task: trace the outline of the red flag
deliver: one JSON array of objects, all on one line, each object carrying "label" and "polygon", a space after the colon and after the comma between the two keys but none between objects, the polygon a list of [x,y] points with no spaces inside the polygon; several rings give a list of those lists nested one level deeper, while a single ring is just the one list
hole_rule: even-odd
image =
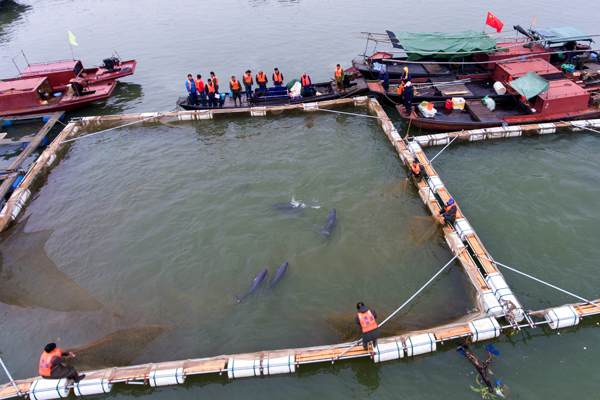
[{"label": "red flag", "polygon": [[490,13],[488,12],[486,23],[488,25],[496,29],[498,33],[500,33],[504,25],[502,22]]}]

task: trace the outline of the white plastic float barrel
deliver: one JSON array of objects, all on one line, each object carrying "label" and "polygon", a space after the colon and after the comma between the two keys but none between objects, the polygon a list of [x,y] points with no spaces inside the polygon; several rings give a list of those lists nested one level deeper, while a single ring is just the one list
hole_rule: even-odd
[{"label": "white plastic float barrel", "polygon": [[410,337],[405,341],[406,351],[406,356],[413,356],[432,352],[436,351],[436,339],[434,333],[427,333]]},{"label": "white plastic float barrel", "polygon": [[431,144],[434,145],[444,145],[448,144],[450,140],[449,136],[445,133],[440,133],[442,134],[437,134],[429,135],[431,140]]},{"label": "white plastic float barrel", "polygon": [[419,137],[415,137],[416,140],[410,141],[408,146],[410,150],[415,153],[422,152],[422,149],[418,141],[419,139]]},{"label": "white plastic float barrel", "polygon": [[189,120],[195,120],[195,116],[193,113],[185,112],[180,112],[178,115],[178,119],[182,121]]},{"label": "white plastic float barrel", "polygon": [[262,363],[263,371],[265,375],[285,374],[295,372],[295,354],[290,356],[263,359]]},{"label": "white plastic float barrel", "polygon": [[453,252],[453,253],[457,253],[462,250],[465,246],[461,239],[456,232],[452,232],[449,234],[445,235],[445,239],[448,245]]},{"label": "white plastic float barrel", "polygon": [[444,188],[444,185],[441,180],[438,176],[432,175],[434,176],[430,176],[428,181],[428,185],[434,193],[437,193],[439,189]]},{"label": "white plastic float barrel", "polygon": [[392,129],[390,133],[390,135],[393,141],[401,141],[402,139],[399,134],[397,130],[396,129]]},{"label": "white plastic float barrel", "polygon": [[492,128],[487,128],[483,130],[486,132],[487,136],[488,139],[492,139],[501,138],[506,136],[506,133],[503,127],[496,127]]},{"label": "white plastic float barrel", "polygon": [[470,225],[467,220],[463,218],[460,218],[455,221],[455,228],[457,232],[461,239],[461,240],[465,240],[467,235],[470,235],[475,233],[473,229]]},{"label": "white plastic float barrel", "polygon": [[[29,197],[31,193],[29,190],[25,190],[20,196],[13,206],[11,213],[11,219],[14,220],[17,218],[22,209]],[[6,204],[2,209],[0,212],[0,218],[2,218],[6,215],[8,204]]]},{"label": "white plastic float barrel", "polygon": [[261,376],[261,363],[260,359],[243,359],[229,358],[228,365],[228,376],[230,379],[255,376]]},{"label": "white plastic float barrel", "polygon": [[597,128],[600,127],[600,119],[594,119],[590,120],[587,120],[588,124],[588,127],[593,127]]},{"label": "white plastic float barrel", "polygon": [[473,129],[475,130],[470,130],[468,134],[469,141],[477,141],[485,139],[486,134],[484,129]]},{"label": "white plastic float barrel", "polygon": [[501,82],[497,81],[499,82],[495,82],[493,86],[494,90],[498,95],[502,95],[506,94],[506,89],[504,85]]},{"label": "white plastic float barrel", "polygon": [[545,315],[545,319],[549,321],[549,326],[553,329],[555,329],[573,326],[578,324],[580,319],[579,315],[576,311],[573,306],[564,306],[549,310]]},{"label": "white plastic float barrel", "polygon": [[524,317],[523,310],[521,305],[514,295],[506,282],[503,277],[500,273],[489,274],[485,281],[489,288],[490,288],[501,305],[503,305],[503,302],[507,302],[511,303],[515,308],[514,314],[516,322],[521,322]]},{"label": "white plastic float barrel", "polygon": [[469,323],[469,327],[472,333],[472,341],[475,342],[483,340],[487,340],[498,337],[501,332],[501,328],[496,319],[492,317],[482,319],[473,321]]},{"label": "white plastic float barrel", "polygon": [[56,159],[56,154],[54,153],[52,153],[49,158],[45,165],[47,166],[45,167],[50,167],[54,162]]},{"label": "white plastic float barrel", "polygon": [[74,383],[73,390],[76,396],[92,395],[97,394],[109,393],[112,389],[113,384],[109,380],[95,379],[84,379],[78,383]]},{"label": "white plastic float barrel", "polygon": [[588,121],[584,120],[580,120],[578,121],[572,121],[570,126],[570,130],[575,131],[581,131],[588,125]]},{"label": "white plastic float barrel", "polygon": [[498,300],[490,289],[483,292],[483,298],[484,312],[489,315],[498,316],[503,314],[503,309]]},{"label": "white plastic float barrel", "polygon": [[62,398],[66,398],[70,393],[71,389],[67,388],[69,381],[65,378],[59,380],[43,379],[34,381],[29,390],[29,395],[31,400],[45,400]]},{"label": "white plastic float barrel", "polygon": [[556,132],[556,129],[555,124],[551,123],[541,123],[543,124],[538,124],[538,128],[537,130],[538,134],[551,134]]},{"label": "white plastic float barrel", "polygon": [[[421,146],[428,146],[430,141],[430,135],[424,135],[420,136],[414,137],[414,140],[410,143],[418,143],[420,147]],[[419,149],[413,148],[414,153],[415,152],[422,151],[421,147],[417,148]]]},{"label": "white plastic float barrel", "polygon": [[[266,116],[267,112],[267,108],[265,107],[252,107],[250,111],[251,112],[251,116]],[[307,109],[306,104],[304,108],[305,110]],[[316,104],[314,108],[316,109]]]},{"label": "white plastic float barrel", "polygon": [[513,126],[509,126],[503,127],[503,128],[506,133],[506,137],[518,137],[522,135],[522,129],[519,125],[515,125]]},{"label": "white plastic float barrel", "polygon": [[176,368],[178,369],[159,370],[155,370],[150,372],[148,376],[148,380],[151,387],[164,386],[180,384],[184,383],[186,377],[184,376],[183,372],[183,368]]},{"label": "white plastic float barrel", "polygon": [[374,362],[377,363],[397,359],[404,357],[404,351],[402,343],[398,342],[392,342],[390,343],[385,343],[377,344],[374,348],[375,355],[374,358]]}]

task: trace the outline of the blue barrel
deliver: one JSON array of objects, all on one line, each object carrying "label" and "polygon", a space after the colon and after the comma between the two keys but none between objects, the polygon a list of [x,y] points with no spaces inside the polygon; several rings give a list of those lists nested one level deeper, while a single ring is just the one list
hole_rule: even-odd
[{"label": "blue barrel", "polygon": [[24,177],[23,175],[19,175],[15,180],[10,189],[11,192],[15,190],[22,181],[23,181]]}]

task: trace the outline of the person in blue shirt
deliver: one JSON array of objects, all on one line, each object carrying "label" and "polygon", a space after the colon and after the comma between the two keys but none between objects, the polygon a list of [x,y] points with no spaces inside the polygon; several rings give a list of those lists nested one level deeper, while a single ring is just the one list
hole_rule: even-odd
[{"label": "person in blue shirt", "polygon": [[383,66],[379,73],[379,74],[378,78],[385,91],[389,91],[389,74],[388,74],[386,69],[385,66]]},{"label": "person in blue shirt", "polygon": [[194,80],[192,75],[188,73],[188,78],[186,82],[186,88],[189,94],[189,101],[191,105],[196,105],[198,104],[197,91],[195,80]]}]

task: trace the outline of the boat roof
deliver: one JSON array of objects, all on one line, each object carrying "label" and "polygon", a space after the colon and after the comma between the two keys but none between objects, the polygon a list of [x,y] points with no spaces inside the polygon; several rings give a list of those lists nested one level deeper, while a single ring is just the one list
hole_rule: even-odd
[{"label": "boat roof", "polygon": [[77,64],[81,62],[80,60],[64,60],[62,61],[49,62],[45,63],[31,64],[22,71],[22,74],[26,74],[37,73],[45,71],[53,71],[60,70],[73,69]]},{"label": "boat roof", "polygon": [[28,78],[8,80],[0,82],[0,92],[17,91],[29,91],[34,90],[44,82],[48,78],[44,77],[31,77],[33,78]]},{"label": "boat roof", "polygon": [[505,62],[497,63],[498,67],[507,72],[510,76],[519,77],[524,75],[531,71],[537,74],[544,75],[561,72],[560,70],[545,60],[539,59],[529,59],[527,60],[520,60],[512,62]]},{"label": "boat roof", "polygon": [[579,86],[575,83],[570,80],[566,79],[550,81],[548,90],[538,96],[544,99],[559,97],[572,97],[578,95],[584,95],[587,91]]},{"label": "boat roof", "polygon": [[536,29],[532,29],[531,31],[550,43],[561,43],[569,41],[588,41],[593,42],[592,38],[584,32],[575,27],[565,26],[560,27],[550,28]]}]

